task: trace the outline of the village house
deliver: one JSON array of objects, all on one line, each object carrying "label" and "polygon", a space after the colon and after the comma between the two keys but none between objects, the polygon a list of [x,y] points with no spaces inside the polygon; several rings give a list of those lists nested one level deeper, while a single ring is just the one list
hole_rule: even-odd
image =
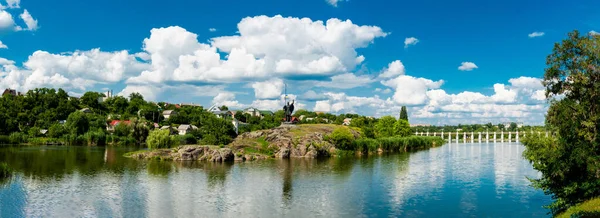
[{"label": "village house", "polygon": [[119,120],[111,120],[113,121],[109,122],[106,128],[108,132],[112,132],[116,129],[114,128],[121,123],[125,124],[126,125],[130,125],[130,121],[128,120],[123,121]]},{"label": "village house", "polygon": [[193,130],[198,129],[197,127],[193,125],[183,124],[181,125],[177,128],[179,135],[184,135],[191,132]]},{"label": "village house", "polygon": [[212,113],[218,117],[219,118],[231,118],[233,117],[233,113],[230,111],[224,111],[220,109],[216,105],[212,105],[207,111]]},{"label": "village house", "polygon": [[169,119],[172,115],[176,115],[177,113],[176,111],[172,110],[164,110],[162,114],[165,119]]},{"label": "village house", "polygon": [[252,116],[260,116],[261,114],[260,115],[260,110],[257,109],[252,107],[251,107],[244,109],[243,113],[246,114],[248,114]]},{"label": "village house", "polygon": [[243,113],[246,114],[248,114],[252,116],[264,118],[264,116],[269,115],[273,115],[273,112],[269,111],[265,111],[257,109],[253,107],[248,108],[244,109]]}]

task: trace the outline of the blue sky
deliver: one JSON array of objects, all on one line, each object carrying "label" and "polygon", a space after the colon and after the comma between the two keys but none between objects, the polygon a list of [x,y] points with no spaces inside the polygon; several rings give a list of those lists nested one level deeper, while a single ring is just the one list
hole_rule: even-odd
[{"label": "blue sky", "polygon": [[75,95],[88,91],[114,90],[116,94],[143,93],[148,100],[198,103],[203,105],[224,104],[234,108],[256,107],[273,110],[280,108],[283,83],[288,84],[288,91],[303,108],[334,113],[357,113],[374,116],[397,115],[402,104],[408,106],[412,123],[445,124],[516,121],[534,124],[542,124],[547,107],[539,79],[543,74],[545,59],[555,43],[566,37],[567,32],[577,29],[583,32],[600,31],[600,14],[593,12],[600,6],[600,2],[586,0],[577,2],[532,0],[484,1],[463,0],[457,1],[308,0],[270,1],[115,1],[84,1],[0,0],[0,47],[7,47],[0,50],[0,89],[11,88],[25,90],[37,87],[63,87]]}]

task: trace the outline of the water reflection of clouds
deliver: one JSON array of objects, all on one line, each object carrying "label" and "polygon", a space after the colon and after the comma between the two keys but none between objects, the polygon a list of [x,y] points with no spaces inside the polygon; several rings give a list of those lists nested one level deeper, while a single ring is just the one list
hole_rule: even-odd
[{"label": "water reflection of clouds", "polygon": [[[8,193],[22,196],[23,201],[8,200],[14,205],[12,211],[23,211],[27,217],[86,217],[90,216],[121,217],[225,217],[248,216],[256,217],[307,216],[340,217],[379,216],[430,217],[434,214],[450,217],[463,217],[492,214],[481,211],[493,211],[495,207],[486,207],[486,201],[500,202],[515,207],[512,201],[531,203],[531,196],[539,196],[539,192],[529,187],[524,175],[538,175],[528,163],[521,159],[522,146],[514,144],[462,144],[451,144],[415,153],[366,158],[332,158],[325,160],[280,160],[239,163],[232,165],[208,163],[147,164],[136,170],[102,170],[84,174],[75,171],[55,178],[38,179],[34,176],[23,176],[11,184],[11,188],[0,188],[0,199],[3,203]],[[4,215],[6,209],[0,207],[0,215]],[[505,199],[498,200],[495,195]],[[436,211],[427,211],[433,207]],[[510,198],[509,203],[503,200]],[[104,152],[98,155],[106,156]]]}]

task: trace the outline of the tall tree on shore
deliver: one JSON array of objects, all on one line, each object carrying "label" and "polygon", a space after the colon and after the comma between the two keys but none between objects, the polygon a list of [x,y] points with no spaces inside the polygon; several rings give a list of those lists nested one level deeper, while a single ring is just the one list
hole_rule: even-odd
[{"label": "tall tree on shore", "polygon": [[408,116],[406,106],[403,106],[402,105],[400,114],[399,119],[400,119],[408,121]]},{"label": "tall tree on shore", "polygon": [[547,66],[542,84],[546,87],[546,97],[551,101],[546,117],[546,121],[551,130],[558,132],[556,137],[527,138],[524,142],[526,149],[523,155],[532,163],[534,168],[542,173],[542,178],[532,180],[533,185],[552,195],[556,201],[549,207],[555,215],[580,202],[600,196],[600,142],[600,90],[600,40],[600,36],[594,35],[581,35],[577,30],[568,34],[568,38],[559,43],[555,44],[553,51],[547,58]]}]

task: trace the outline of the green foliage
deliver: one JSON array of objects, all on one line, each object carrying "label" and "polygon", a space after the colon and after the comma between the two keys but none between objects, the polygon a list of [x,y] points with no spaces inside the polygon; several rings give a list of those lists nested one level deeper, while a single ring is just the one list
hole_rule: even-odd
[{"label": "green foliage", "polygon": [[98,146],[102,146],[106,144],[106,135],[103,129],[93,129],[95,130],[90,130],[90,131],[84,134],[84,137],[87,142],[87,145]]},{"label": "green foliage", "polygon": [[[546,97],[550,99],[550,106],[547,113],[546,124],[558,133],[556,138],[542,138],[531,136],[522,140],[526,148],[524,155],[542,175],[540,179],[532,180],[534,186],[543,190],[548,194],[552,194],[556,201],[549,206],[555,215],[576,204],[595,197],[600,196],[600,163],[598,159],[600,152],[600,107],[598,103],[600,92],[600,36],[580,35],[577,30],[568,34],[568,38],[559,43],[555,44],[553,51],[547,58],[547,66],[542,84],[546,87]],[[563,98],[553,98],[559,95]]]},{"label": "green foliage", "polygon": [[132,130],[131,135],[136,141],[136,145],[140,145],[145,141],[149,134],[149,128],[145,122],[145,121],[137,119],[132,119],[130,123],[130,125],[133,131]]},{"label": "green foliage", "polygon": [[394,132],[396,136],[404,137],[412,135],[412,131],[411,130],[410,125],[407,120],[401,119],[399,119],[394,125]]},{"label": "green foliage", "polygon": [[19,132],[14,132],[9,135],[9,139],[11,144],[16,144],[27,143],[29,138],[26,134]]},{"label": "green foliage", "polygon": [[197,140],[195,136],[191,134],[188,134],[184,135],[180,135],[179,134],[178,139],[181,145],[182,144],[189,144],[189,145],[193,144],[197,144],[198,141]]},{"label": "green foliage", "polygon": [[394,117],[388,116],[384,116],[379,119],[379,120],[375,125],[374,131],[375,133],[376,138],[390,137],[395,135],[394,128],[394,124],[396,123],[396,119]]},{"label": "green foliage", "polygon": [[404,120],[408,122],[408,116],[406,106],[402,106],[401,109],[400,115],[399,118],[400,120]]},{"label": "green foliage", "polygon": [[329,137],[329,139],[335,147],[344,150],[351,150],[353,141],[355,140],[355,138],[351,131],[347,128],[343,127],[341,127],[334,130]]},{"label": "green foliage", "polygon": [[62,125],[57,123],[54,123],[48,130],[48,137],[55,138],[60,138],[64,136],[66,134],[68,134],[68,132],[66,128]]},{"label": "green foliage", "polygon": [[71,113],[68,117],[66,121],[66,127],[72,135],[73,134],[78,135],[82,135],[86,133],[89,130],[90,124],[88,119],[84,113],[79,111],[78,111]]},{"label": "green foliage", "polygon": [[40,130],[42,130],[38,127],[33,127],[28,130],[28,135],[31,137],[40,137],[41,135]]},{"label": "green foliage", "polygon": [[426,149],[435,146],[440,146],[445,142],[439,137],[415,136],[410,136],[408,137],[390,137],[374,139],[360,139],[353,141],[352,146],[342,150],[351,150],[365,152],[375,152],[379,149],[386,151],[397,152],[406,151],[410,151],[422,149]]},{"label": "green foliage", "polygon": [[4,135],[0,135],[0,147],[4,147],[2,146],[10,144],[10,140],[9,136]]},{"label": "green foliage", "polygon": [[133,130],[131,126],[132,125],[125,124],[124,122],[120,122],[119,124],[114,127],[114,135],[120,137],[129,136],[131,133],[132,135]]},{"label": "green foliage", "polygon": [[174,147],[178,145],[179,141],[176,136],[171,136],[169,131],[167,130],[154,130],[149,133],[147,140],[146,138],[146,143],[149,149],[165,148],[169,148]]}]

